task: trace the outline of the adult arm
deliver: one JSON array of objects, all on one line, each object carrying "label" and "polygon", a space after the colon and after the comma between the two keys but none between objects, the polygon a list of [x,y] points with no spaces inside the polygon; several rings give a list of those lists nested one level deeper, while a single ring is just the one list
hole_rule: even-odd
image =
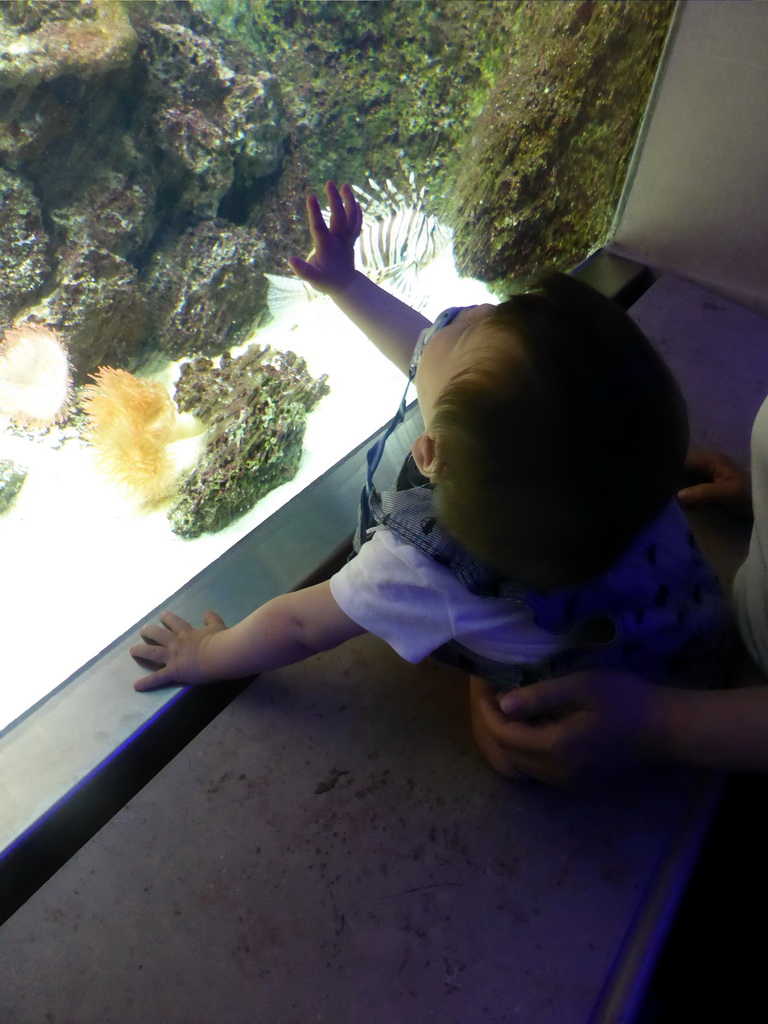
[{"label": "adult arm", "polygon": [[[653,685],[626,673],[586,671],[532,685],[498,698],[483,680],[472,678],[470,691],[473,731],[484,757],[502,774],[512,775],[519,768],[545,781],[565,784],[650,761],[671,761],[727,769],[768,770],[768,687],[692,691]],[[690,452],[685,466],[695,479],[677,494],[685,507],[711,503],[721,504],[739,516],[751,516],[751,475],[720,452],[701,449]]]},{"label": "adult arm", "polygon": [[726,690],[689,690],[650,684],[627,673],[581,672],[540,683],[497,697],[485,681],[472,677],[470,692],[473,732],[486,759],[502,774],[513,775],[519,768],[544,781],[562,784],[586,781],[648,762],[663,761],[730,770],[768,771],[768,687],[757,686]]},{"label": "adult arm", "polygon": [[386,357],[407,375],[418,336],[431,322],[411,307],[374,283],[354,268],[354,245],[362,226],[362,211],[349,186],[344,184],[340,192],[331,180],[326,187],[330,211],[329,224],[325,223],[317,197],[311,194],[307,199],[307,212],[310,231],[315,249],[307,260],[293,256],[288,262],[295,274],[332,299],[337,306],[372,342]]},{"label": "adult arm", "polygon": [[721,452],[710,449],[695,449],[690,451],[686,460],[686,471],[699,481],[692,482],[678,492],[678,499],[685,508],[703,504],[719,504],[741,518],[752,518],[751,474]]}]

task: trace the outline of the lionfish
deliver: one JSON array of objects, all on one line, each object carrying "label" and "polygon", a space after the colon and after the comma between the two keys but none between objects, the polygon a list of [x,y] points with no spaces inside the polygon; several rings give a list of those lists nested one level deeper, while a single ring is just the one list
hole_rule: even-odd
[{"label": "lionfish", "polygon": [[[376,283],[391,291],[417,309],[423,308],[429,300],[429,295],[420,294],[417,286],[420,271],[452,247],[453,232],[425,210],[426,186],[417,191],[414,172],[409,172],[410,196],[400,193],[391,180],[386,178],[384,189],[372,179],[368,178],[369,192],[353,185],[364,214],[363,228],[355,244],[355,265]],[[270,312],[275,316],[283,316],[299,302],[316,298],[319,294],[307,284],[297,278],[265,274],[270,286],[268,300]],[[326,209],[323,213],[328,220],[331,211]]]}]

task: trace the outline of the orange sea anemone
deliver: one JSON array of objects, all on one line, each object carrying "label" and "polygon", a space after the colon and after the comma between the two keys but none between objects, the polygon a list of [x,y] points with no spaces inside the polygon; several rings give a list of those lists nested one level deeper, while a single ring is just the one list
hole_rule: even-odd
[{"label": "orange sea anemone", "polygon": [[6,416],[19,426],[47,427],[61,420],[66,413],[71,394],[70,371],[67,351],[56,332],[46,327],[30,323],[8,329],[0,340],[0,416]]},{"label": "orange sea anemone", "polygon": [[140,379],[125,371],[102,366],[92,378],[96,383],[84,389],[83,406],[89,418],[89,439],[94,448],[99,468],[109,480],[120,486],[132,497],[150,503],[163,499],[171,493],[178,478],[177,464],[168,446],[180,437],[180,418],[168,391],[162,383],[148,379]]}]

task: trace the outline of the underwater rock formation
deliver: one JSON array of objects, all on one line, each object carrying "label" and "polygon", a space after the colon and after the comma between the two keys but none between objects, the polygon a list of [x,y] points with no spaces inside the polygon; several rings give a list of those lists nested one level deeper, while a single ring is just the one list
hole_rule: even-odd
[{"label": "underwater rock formation", "polygon": [[48,427],[63,419],[67,409],[71,392],[70,369],[67,351],[55,331],[32,324],[23,324],[6,331],[0,339],[0,416],[6,416],[19,426]]},{"label": "underwater rock formation", "polygon": [[465,157],[464,147],[499,69],[508,65],[514,55],[519,11],[527,5],[521,0],[451,0],[450,4],[426,0],[376,4],[363,0],[320,3],[310,0],[275,3],[270,0],[190,0],[191,6],[250,51],[280,81],[290,134],[290,149],[274,185],[251,210],[245,223],[257,225],[269,243],[270,273],[285,273],[285,258],[308,249],[303,200],[308,191],[317,191],[328,178],[364,185],[369,175],[380,182],[390,177],[399,189],[407,190],[408,172],[414,169],[420,185],[427,185],[429,211],[450,227],[446,214],[455,176]]},{"label": "underwater rock formation", "polygon": [[82,406],[88,417],[87,438],[94,448],[98,467],[104,476],[135,499],[150,503],[167,497],[176,483],[179,471],[168,447],[178,437],[179,429],[178,413],[166,387],[158,381],[138,378],[120,369],[102,367],[94,377],[95,383],[83,389]]},{"label": "underwater rock formation", "polygon": [[40,208],[32,190],[21,178],[0,167],[0,237],[3,243],[0,247],[0,331],[8,326],[16,314],[42,285],[50,271],[47,252],[48,237],[43,227]]},{"label": "underwater rock formation", "polygon": [[302,195],[329,176],[361,184],[370,173],[377,181],[389,176],[402,188],[401,158],[428,188],[430,211],[455,231],[460,271],[489,282],[503,295],[514,281],[545,265],[568,270],[605,241],[675,4],[672,0],[553,0],[547,3],[518,0],[412,0],[396,3],[241,0],[190,0],[193,6],[251,48],[280,80],[291,126],[291,152],[277,187],[255,212],[272,248],[270,270],[280,273],[279,260],[301,250],[300,221],[285,221],[286,205],[300,212]]},{"label": "underwater rock formation", "polygon": [[[602,242],[612,214],[674,4],[671,0],[569,0],[537,4],[518,0],[387,3],[242,0],[38,0],[0,2],[0,226],[11,244],[0,256],[0,330],[37,301],[36,318],[60,331],[69,347],[77,381],[106,362],[134,369],[157,348],[184,355],[220,352],[234,292],[219,288],[220,274],[200,275],[194,299],[185,285],[187,234],[204,225],[207,242],[218,232],[229,251],[246,246],[233,260],[240,274],[257,238],[265,243],[252,271],[285,272],[284,258],[308,248],[303,196],[330,176],[357,183],[390,177],[402,189],[411,168],[428,190],[430,211],[455,232],[460,270],[499,284],[546,263],[567,269]],[[265,305],[265,287],[255,285],[235,313],[239,324],[257,321]],[[193,318],[173,312],[180,308],[206,310],[208,319],[193,332]]]},{"label": "underwater rock formation", "polygon": [[455,182],[453,206],[449,219],[455,230],[456,264],[462,274],[483,278],[502,294],[518,280],[547,265],[568,271],[605,243],[675,4],[665,0],[643,3],[618,0],[614,2],[528,3],[521,12],[514,58],[499,76],[475,125]]},{"label": "underwater rock formation", "polygon": [[265,72],[239,75],[227,65],[219,46],[183,25],[158,22],[149,27],[143,49],[148,71],[145,102],[149,121],[154,127],[153,140],[168,160],[162,177],[179,181],[179,206],[196,217],[215,219],[220,202],[238,180],[238,189],[246,189],[257,179],[275,172],[285,151],[286,133],[278,80]]},{"label": "underwater rock formation", "polygon": [[68,74],[85,79],[125,66],[130,62],[138,42],[122,4],[104,0],[90,0],[84,3],[70,3],[59,0],[31,3],[20,0],[5,0],[0,27],[0,89],[33,89],[43,82],[49,82]]},{"label": "underwater rock formation", "polygon": [[264,494],[296,475],[300,462],[308,413],[329,390],[325,376],[315,380],[308,372],[305,361],[295,354],[254,346],[235,359],[225,354],[218,369],[209,358],[200,357],[182,366],[175,397],[179,408],[203,421],[210,431],[207,448],[198,465],[180,487],[178,499],[167,514],[174,533],[187,538],[222,529],[251,508]]},{"label": "underwater rock formation", "polygon": [[77,197],[49,211],[59,239],[70,250],[87,251],[90,245],[106,250],[135,264],[146,250],[158,228],[158,219],[155,207],[154,185],[150,179],[132,174],[130,178],[114,169],[106,169]]},{"label": "underwater rock formation", "polygon": [[73,366],[75,383],[82,383],[89,368],[115,363],[133,367],[150,327],[149,311],[137,273],[133,265],[115,254],[94,244],[78,250],[68,250],[58,266],[52,282],[54,287],[39,303],[28,310],[29,315],[61,332],[66,339]]},{"label": "underwater rock formation", "polygon": [[27,476],[27,469],[8,459],[0,459],[0,516],[12,506]]},{"label": "underwater rock formation", "polygon": [[256,311],[261,312],[266,302],[267,280],[258,272],[265,259],[265,244],[255,232],[218,221],[206,221],[181,235],[171,246],[155,255],[146,278],[146,291],[153,313],[157,349],[174,359],[196,352],[218,353],[243,341],[255,323]]},{"label": "underwater rock formation", "polygon": [[[284,154],[287,133],[278,80],[252,59],[243,67],[241,51],[183,3],[123,3],[104,0],[48,0],[33,4],[13,1],[0,4],[0,226],[8,243],[0,257],[0,330],[21,316],[57,330],[65,338],[78,383],[104,363],[134,369],[151,354],[167,325],[173,335],[165,348],[179,354],[219,351],[227,338],[256,321],[265,305],[266,282],[260,282],[258,232],[242,228],[247,210],[258,200],[264,178],[275,173]],[[204,261],[217,249],[233,265],[241,292],[236,302],[233,288],[222,287],[221,272],[197,273],[194,302],[187,281],[169,282],[173,274],[188,270],[189,231],[197,229]],[[252,281],[246,283],[242,269],[250,260]],[[221,327],[228,319],[236,323],[227,333]],[[196,308],[183,326],[183,311]]]}]

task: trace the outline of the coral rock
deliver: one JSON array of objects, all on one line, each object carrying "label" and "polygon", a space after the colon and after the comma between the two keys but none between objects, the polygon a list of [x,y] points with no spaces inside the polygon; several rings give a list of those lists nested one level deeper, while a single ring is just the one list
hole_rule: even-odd
[{"label": "coral rock", "polygon": [[178,499],[168,514],[174,533],[192,538],[206,531],[220,530],[247,511],[270,490],[293,477],[299,468],[308,413],[329,390],[325,376],[317,380],[309,376],[305,361],[292,353],[279,353],[255,345],[237,359],[224,355],[218,369],[204,356],[184,365],[175,391],[178,407],[195,415],[209,426],[210,441],[196,469],[181,485]]},{"label": "coral rock", "polygon": [[93,245],[107,250],[124,259],[136,260],[143,252],[157,228],[157,218],[153,207],[155,198],[153,185],[150,180],[130,181],[117,171],[107,171],[96,179],[80,199],[69,199],[66,205],[51,211],[51,219],[66,246],[73,250],[85,250]]},{"label": "coral rock", "polygon": [[51,272],[47,255],[48,237],[43,227],[40,207],[30,187],[20,178],[0,168],[0,236],[4,240],[0,252],[0,329],[7,326],[14,316],[41,286]]},{"label": "coral rock", "polygon": [[[2,4],[9,9],[0,18],[0,88],[19,89],[33,89],[40,83],[71,75],[87,78],[129,64],[139,42],[121,3],[107,0],[84,0],[80,2],[33,4]],[[44,8],[48,20],[35,18],[34,6]]]},{"label": "coral rock", "polygon": [[156,315],[157,346],[172,358],[187,356],[191,353],[219,353],[243,341],[257,322],[265,305],[267,286],[261,272],[265,256],[265,245],[257,233],[216,221],[203,223],[186,233],[172,246],[155,256],[147,278],[148,296]]},{"label": "coral rock", "polygon": [[[198,33],[183,22],[191,17],[187,5],[49,0],[33,2],[0,2],[0,230],[6,243],[0,257],[0,331],[21,318],[56,329],[66,340],[76,385],[103,364],[135,370],[153,344],[173,357],[220,351],[242,340],[265,309],[263,232],[241,227],[266,186],[258,181],[278,168],[287,140],[278,79],[264,71],[264,62],[241,62],[236,48],[195,17]],[[226,216],[216,220],[221,205],[227,206]]]},{"label": "coral rock", "polygon": [[543,265],[572,269],[606,239],[675,4],[662,0],[656,3],[530,3],[522,6],[514,56],[497,80],[481,115],[477,118],[453,188],[456,265],[460,273],[492,282],[501,295],[514,281]]},{"label": "coral rock", "polygon": [[146,302],[134,266],[111,252],[93,245],[86,249],[70,251],[57,270],[53,290],[35,307],[29,311],[29,316],[50,325],[66,334],[75,383],[82,383],[87,375],[101,365],[114,363],[134,367],[149,333],[150,325]]},{"label": "coral rock", "polygon": [[147,64],[146,122],[154,127],[152,138],[159,152],[166,154],[165,179],[177,182],[179,208],[199,218],[216,218],[222,200],[232,190],[239,194],[249,189],[254,180],[275,173],[285,150],[287,133],[278,79],[265,72],[241,75],[228,66],[218,46],[185,26],[157,23],[150,27],[141,51]]},{"label": "coral rock", "polygon": [[257,179],[274,174],[278,170],[285,151],[286,133],[282,100],[278,80],[275,76],[263,72],[253,75],[239,75],[225,103],[227,136],[235,158],[236,177],[242,185],[248,186]]}]

